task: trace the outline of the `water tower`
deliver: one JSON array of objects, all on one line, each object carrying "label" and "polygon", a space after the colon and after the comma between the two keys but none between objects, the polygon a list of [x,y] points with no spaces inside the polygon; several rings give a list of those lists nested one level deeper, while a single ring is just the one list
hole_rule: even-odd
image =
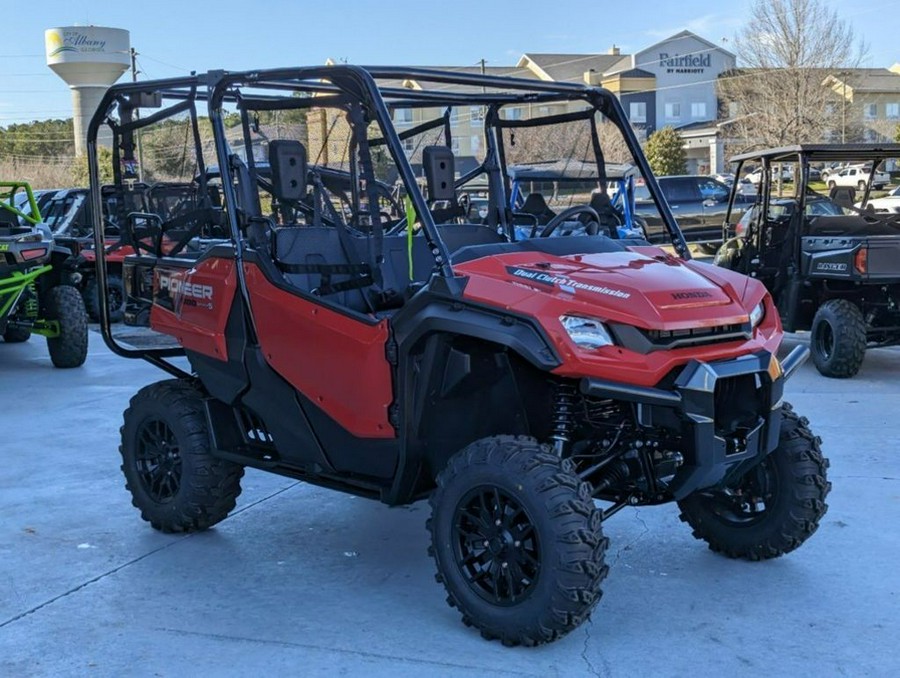
[{"label": "water tower", "polygon": [[[48,29],[44,33],[47,65],[68,84],[72,92],[76,155],[82,155],[85,151],[86,137],[88,124],[105,92],[130,66],[130,38],[128,30],[94,26],[74,26]],[[107,147],[112,142],[108,134],[98,140]]]}]

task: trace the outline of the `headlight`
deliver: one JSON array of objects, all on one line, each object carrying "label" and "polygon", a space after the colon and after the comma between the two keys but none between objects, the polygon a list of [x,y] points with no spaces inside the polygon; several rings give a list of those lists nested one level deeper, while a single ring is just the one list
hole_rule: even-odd
[{"label": "headlight", "polygon": [[764,302],[761,300],[751,312],[749,317],[752,329],[759,325],[765,314],[765,309]]},{"label": "headlight", "polygon": [[590,318],[564,315],[560,317],[560,322],[572,341],[580,348],[591,350],[614,344],[608,331],[601,321]]}]

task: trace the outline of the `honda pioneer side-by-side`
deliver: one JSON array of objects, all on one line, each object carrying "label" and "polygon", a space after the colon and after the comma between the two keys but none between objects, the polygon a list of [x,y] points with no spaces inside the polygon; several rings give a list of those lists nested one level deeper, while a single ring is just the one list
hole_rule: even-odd
[{"label": "honda pioneer side-by-side", "polygon": [[[7,344],[27,341],[32,334],[45,335],[52,364],[62,369],[81,366],[86,359],[88,342],[87,318],[82,300],[75,287],[80,278],[69,251],[54,244],[49,229],[42,223],[40,211],[29,184],[25,182],[0,182],[0,333]],[[15,207],[15,197],[24,193],[28,209],[24,210]]]},{"label": "honda pioneer side-by-side", "polygon": [[[625,507],[676,503],[694,535],[725,556],[759,561],[792,552],[817,530],[830,486],[818,437],[784,399],[785,384],[809,353],[800,346],[779,360],[782,331],[777,309],[760,281],[692,259],[616,97],[601,88],[423,69],[340,65],[199,75],[110,87],[90,124],[88,137],[98,281],[106,283],[97,160],[97,133],[105,126],[113,138],[113,173],[136,163],[135,140],[162,125],[170,137],[191,139],[177,168],[203,178],[214,163],[221,175],[222,206],[202,202],[173,221],[134,212],[121,223],[125,240],[142,245],[123,264],[128,299],[146,303],[149,312],[125,316],[176,342],[171,346],[122,344],[113,337],[101,292],[101,331],[113,352],[155,364],[172,377],[138,390],[125,411],[120,450],[126,485],[142,518],[164,533],[203,530],[224,519],[235,506],[246,466],[396,505],[427,499],[433,512],[427,523],[438,578],[465,623],[508,645],[551,642],[580,625],[597,605],[608,570],[603,522]],[[607,165],[630,163],[656,201],[676,255],[605,226],[591,199],[611,189]],[[532,234],[515,228],[529,219],[510,198],[510,167],[577,164],[585,186]],[[615,154],[599,143],[613,131],[622,139]],[[202,237],[209,224],[223,225],[228,237]],[[144,148],[144,165],[165,162]]]},{"label": "honda pioneer side-by-side", "polygon": [[[862,365],[867,348],[900,345],[900,214],[878,210],[870,201],[876,180],[884,184],[886,175],[876,169],[886,160],[900,158],[900,144],[869,145],[850,144],[846,145],[805,145],[766,150],[735,156],[737,176],[745,162],[789,169],[797,180],[790,184],[776,181],[772,172],[765,172],[755,204],[738,219],[731,207],[725,222],[725,243],[715,259],[719,265],[757,278],[768,287],[786,331],[809,330],[812,358],[821,375],[843,379],[854,376]],[[829,180],[820,194],[810,184],[811,163],[852,162],[868,169],[853,176],[858,185],[841,186]]]}]

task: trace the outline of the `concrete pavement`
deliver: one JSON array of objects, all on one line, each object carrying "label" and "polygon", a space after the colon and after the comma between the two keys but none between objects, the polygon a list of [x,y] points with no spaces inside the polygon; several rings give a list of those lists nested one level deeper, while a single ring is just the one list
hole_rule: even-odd
[{"label": "concrete pavement", "polygon": [[557,643],[535,649],[507,648],[481,640],[446,603],[426,552],[425,503],[396,509],[249,469],[235,513],[207,533],[185,536],[160,535],[141,521],[124,488],[117,450],[122,411],[140,386],[166,376],[148,364],[114,357],[92,332],[89,361],[79,370],[53,370],[41,339],[0,348],[0,676],[236,676],[281,675],[316,676],[505,676],[895,676],[900,674],[900,529],[900,350],[870,351],[860,375],[852,380],[827,380],[807,364],[788,387],[788,398],[810,421],[832,463],[830,508],[817,535],[795,553],[765,564],[731,561],[711,553],[678,520],[675,506],[623,510],[604,526],[611,543],[605,595],[590,622]]}]

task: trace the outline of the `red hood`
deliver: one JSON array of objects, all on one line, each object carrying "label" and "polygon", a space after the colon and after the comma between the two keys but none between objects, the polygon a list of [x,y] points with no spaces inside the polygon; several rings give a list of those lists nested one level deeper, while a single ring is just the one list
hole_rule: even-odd
[{"label": "red hood", "polygon": [[482,277],[490,278],[489,287],[493,288],[496,281],[502,281],[521,290],[512,294],[515,305],[532,294],[550,295],[571,307],[568,312],[578,312],[614,322],[625,323],[649,329],[679,329],[746,322],[750,311],[764,295],[761,285],[752,295],[753,299],[745,299],[750,279],[707,264],[683,261],[655,247],[640,247],[626,251],[600,254],[555,256],[539,252],[520,252],[471,261],[456,268],[470,276],[467,294],[478,296]]},{"label": "red hood", "polygon": [[463,296],[474,302],[535,318],[554,345],[563,363],[553,372],[568,377],[592,376],[644,386],[656,385],[672,369],[693,359],[708,361],[728,359],[763,350],[775,353],[783,335],[777,312],[769,299],[763,320],[749,338],[739,336],[734,339],[646,351],[617,344],[590,351],[577,348],[563,328],[560,319],[563,314],[597,318],[611,325],[617,324],[648,330],[671,331],[747,324],[751,310],[768,296],[761,282],[710,264],[680,260],[655,247],[637,247],[624,251],[597,254],[557,256],[537,251],[519,251],[476,259],[453,266],[458,273],[469,277]]}]

